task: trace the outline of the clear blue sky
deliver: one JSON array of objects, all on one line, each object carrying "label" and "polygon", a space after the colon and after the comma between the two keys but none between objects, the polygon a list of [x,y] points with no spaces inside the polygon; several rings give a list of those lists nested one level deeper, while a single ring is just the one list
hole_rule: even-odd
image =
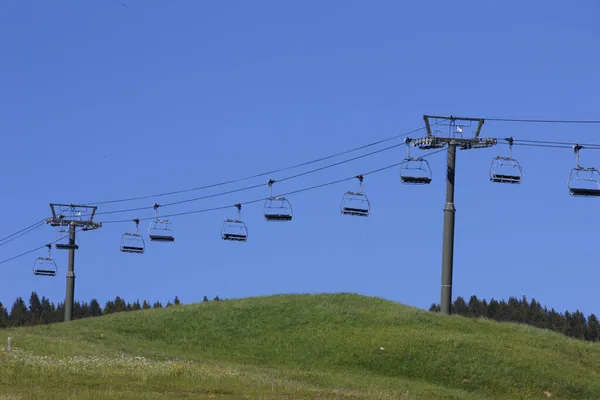
[{"label": "clear blue sky", "polygon": [[[571,4],[555,1],[376,2],[182,1],[87,1],[4,1],[0,15],[0,129],[2,140],[2,237],[49,215],[49,202],[92,202],[194,187],[308,161],[420,127],[423,114],[521,118],[600,119],[600,51],[600,4],[591,0]],[[440,298],[442,225],[445,185],[445,153],[430,157],[435,180],[428,188],[401,185],[396,168],[366,177],[364,189],[372,203],[372,216],[364,219],[339,215],[339,203],[344,191],[358,188],[356,181],[290,196],[295,213],[292,223],[264,222],[260,203],[241,210],[251,235],[247,244],[220,240],[221,222],[236,209],[172,218],[177,240],[174,244],[149,243],[143,256],[119,253],[119,237],[134,224],[109,225],[79,235],[80,250],[76,253],[76,296],[78,300],[125,298],[168,301],[176,295],[185,303],[201,301],[204,295],[232,298],[294,292],[358,292],[425,308]],[[522,186],[490,184],[487,173],[492,157],[508,152],[507,146],[458,153],[454,296],[495,298],[528,295],[551,307],[597,313],[599,200],[569,197],[566,178],[575,161],[572,150],[515,146],[515,155],[524,165]],[[67,253],[54,251],[60,269],[56,278],[33,277],[32,264],[43,250],[1,265],[0,300],[9,308],[16,296],[27,297],[34,290],[56,302],[64,299]],[[483,133],[489,136],[591,143],[600,143],[599,125],[541,125],[486,122]],[[403,159],[403,147],[276,185],[275,192],[289,191],[365,172]],[[56,229],[45,226],[0,248],[1,260],[52,241]],[[220,206],[263,197],[269,193],[263,188],[165,209],[176,212]],[[268,181],[265,177],[235,185],[156,200],[175,201]],[[153,205],[154,199],[103,206],[98,211]],[[582,152],[582,162],[600,167],[600,152]],[[152,216],[151,210],[97,218],[101,220]],[[274,175],[275,180],[303,169]]]}]

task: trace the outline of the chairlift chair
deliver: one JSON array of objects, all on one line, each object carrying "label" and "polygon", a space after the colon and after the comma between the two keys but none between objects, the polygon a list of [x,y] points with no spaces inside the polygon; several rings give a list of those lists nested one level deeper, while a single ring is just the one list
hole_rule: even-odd
[{"label": "chairlift chair", "polygon": [[274,197],[272,193],[272,186],[275,181],[271,179],[268,183],[270,191],[270,197],[265,200],[264,209],[264,214],[265,220],[270,221],[291,221],[293,213],[291,205],[289,201],[284,197]]},{"label": "chairlift chair", "polygon": [[39,257],[34,261],[33,271],[34,275],[39,276],[55,276],[57,272],[57,268],[56,264],[54,260],[51,256],[51,249],[52,247],[50,243],[45,246],[48,248],[48,257]]},{"label": "chairlift chair", "polygon": [[499,183],[520,184],[522,179],[522,168],[519,162],[512,157],[512,148],[514,139],[511,137],[506,139],[509,144],[509,156],[497,156],[492,161],[489,172],[490,181],[493,182]]},{"label": "chairlift chair", "polygon": [[246,225],[241,219],[241,204],[237,204],[235,205],[238,210],[238,219],[233,219],[229,218],[224,221],[222,227],[221,232],[221,236],[223,240],[235,241],[242,242],[246,242],[248,238],[248,230]]},{"label": "chairlift chair", "polygon": [[162,220],[158,218],[158,209],[161,205],[154,204],[155,215],[155,219],[150,223],[148,233],[150,241],[161,242],[174,242],[175,238],[172,234],[172,229],[170,228],[171,222],[168,220]]},{"label": "chairlift chair", "polygon": [[579,145],[573,146],[576,157],[576,167],[572,169],[569,175],[569,179],[568,186],[570,195],[577,197],[600,197],[600,173],[595,167],[582,167],[579,163],[579,152],[583,147]]},{"label": "chairlift chair", "polygon": [[407,156],[400,165],[400,174],[401,182],[405,184],[419,185],[430,184],[432,180],[432,173],[428,162],[422,157],[414,158],[410,156],[410,144],[412,140],[411,138],[405,139],[407,147]]},{"label": "chairlift chair", "polygon": [[134,221],[136,224],[136,233],[124,233],[121,238],[120,248],[120,252],[140,254],[143,254],[145,249],[145,243],[142,236],[139,233],[139,219],[135,219]]},{"label": "chairlift chair", "polygon": [[370,203],[366,195],[362,191],[362,183],[364,178],[361,174],[355,178],[359,179],[360,185],[360,191],[358,192],[349,191],[345,193],[342,199],[341,204],[341,213],[345,215],[358,216],[369,216],[370,212]]}]

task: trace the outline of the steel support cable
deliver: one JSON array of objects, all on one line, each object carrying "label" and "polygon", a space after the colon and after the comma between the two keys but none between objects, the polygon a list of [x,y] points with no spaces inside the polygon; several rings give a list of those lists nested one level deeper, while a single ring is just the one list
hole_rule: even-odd
[{"label": "steel support cable", "polygon": [[[371,143],[323,157],[310,161],[278,169],[228,181],[187,189],[150,195],[122,199],[88,203],[96,205],[122,202],[146,199],[154,197],[160,197],[205,189],[243,181],[308,165],[360,150],[393,140],[425,129],[425,125],[413,130]],[[162,205],[163,207],[171,205],[182,204],[187,202],[205,199],[233,193],[244,190],[249,190],[263,186],[265,184],[261,184],[248,187],[229,191],[221,193]],[[97,213],[97,215],[126,212],[140,211],[152,208],[153,207],[139,207],[123,210],[112,211]],[[0,239],[1,242],[26,230],[37,224],[41,224],[47,220],[43,219],[35,224],[31,225],[4,238]],[[354,158],[345,162],[347,162],[393,148],[398,146],[392,147]],[[300,176],[319,171],[329,167],[326,166],[310,172],[298,174]],[[291,179],[294,177],[288,177],[283,180]],[[343,164],[344,162],[334,164],[337,165]],[[90,216],[88,214],[81,216]],[[443,118],[440,122],[445,121]]]},{"label": "steel support cable", "polygon": [[[288,192],[276,195],[278,197],[287,196],[336,184],[351,180],[356,179],[356,174],[355,176],[340,179]],[[169,218],[178,216],[202,213],[219,210],[235,207],[235,205],[227,205],[216,207],[189,211],[165,215],[161,215],[161,218]],[[403,163],[399,162],[361,174],[364,176],[374,174],[400,165]],[[132,219],[104,221],[101,223],[106,224],[130,223]],[[239,204],[246,205],[265,201],[271,197],[265,197],[244,202]],[[446,147],[438,150],[433,151],[422,156],[424,158],[429,156],[446,150]],[[137,218],[141,221],[155,219],[155,217],[144,217],[142,218]]]},{"label": "steel support cable", "polygon": [[357,147],[352,149],[339,152],[334,154],[298,164],[252,175],[245,177],[202,186],[198,187],[179,190],[149,195],[120,199],[86,203],[86,204],[97,205],[132,201],[160,197],[207,189],[211,188],[244,181],[293,169],[305,166],[333,158],[370,147],[393,140],[424,130],[426,126],[422,126],[407,132],[374,142]]},{"label": "steel support cable", "polygon": [[[278,182],[294,179],[303,176],[315,173],[326,169],[331,168],[350,162],[367,157],[406,145],[405,143],[401,143],[390,146],[367,153],[331,164],[293,175],[276,180]],[[177,201],[168,203],[160,204],[161,208],[193,202],[221,196],[234,193],[250,190],[265,186],[269,186],[267,182],[245,187],[194,198]],[[94,215],[105,215],[146,210],[153,209],[153,206],[144,206],[135,208],[98,212]]]},{"label": "steel support cable", "polygon": [[[547,144],[525,143],[513,143],[514,146],[526,146],[530,147],[551,148],[571,149],[574,147],[569,145],[551,144]],[[600,147],[583,147],[587,150],[600,150]]]},{"label": "steel support cable", "polygon": [[44,224],[46,220],[44,219],[41,220],[36,222],[14,233],[0,239],[0,242],[2,242],[22,232],[37,226],[39,223],[39,225],[43,225]]},{"label": "steel support cable", "polygon": [[[44,248],[45,246],[46,248],[48,244],[53,244],[61,240],[69,237],[68,233],[67,235],[63,236],[48,243],[31,250],[28,251],[4,260],[0,261],[0,265],[5,263],[21,257],[27,255]],[[82,228],[80,228],[75,231],[78,232],[82,230]]]},{"label": "steel support cable", "polygon": [[[336,184],[357,178],[353,176],[351,177],[345,178],[293,191],[279,195],[280,196],[284,196],[298,193]],[[183,212],[169,215],[161,216],[163,218],[186,215],[208,212],[230,208],[236,205],[228,205],[213,208]],[[1,261],[0,264],[2,264],[32,253],[41,249],[47,246],[47,244],[43,245],[31,250]],[[380,168],[362,174],[363,176],[377,173],[400,165],[403,162],[400,162]],[[102,224],[119,223],[128,223],[132,221],[129,219],[126,220],[106,221]],[[424,158],[443,151],[447,149],[443,148],[428,153],[422,156]],[[262,198],[242,203],[246,205],[263,201],[269,198]],[[49,243],[51,244],[68,237],[70,235],[65,235]],[[139,220],[150,220],[156,217],[146,217],[144,218],[139,218]],[[76,229],[77,232],[84,228]]]},{"label": "steel support cable", "polygon": [[[527,143],[549,144],[556,145],[566,145],[570,146],[579,145],[586,147],[600,147],[600,144],[577,143],[569,142],[547,141],[539,140],[517,139],[512,140],[516,143],[520,142]],[[505,140],[507,139],[502,139]]]},{"label": "steel support cable", "polygon": [[535,119],[526,119],[504,118],[498,118],[482,117],[480,118],[486,121],[509,122],[537,123],[561,123],[584,124],[600,124],[600,120],[557,120]]},{"label": "steel support cable", "polygon": [[34,225],[29,229],[24,231],[22,230],[20,234],[13,234],[11,238],[1,243],[0,242],[0,247],[1,247],[25,235],[43,226],[45,226],[45,224],[46,223],[42,222],[35,225]]}]

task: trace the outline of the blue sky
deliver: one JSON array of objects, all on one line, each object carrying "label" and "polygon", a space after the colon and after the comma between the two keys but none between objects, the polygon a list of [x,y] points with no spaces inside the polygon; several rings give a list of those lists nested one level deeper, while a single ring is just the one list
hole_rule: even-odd
[{"label": "blue sky", "polygon": [[[423,125],[422,114],[544,119],[599,119],[599,4],[590,0],[571,5],[556,1],[519,1],[343,2],[224,2],[132,0],[90,2],[58,1],[5,1],[0,14],[0,94],[2,145],[2,237],[50,215],[49,202],[91,202],[131,197],[200,186],[293,165],[403,133]],[[371,217],[357,218],[339,215],[339,203],[345,191],[358,189],[358,183],[352,181],[290,196],[295,213],[292,223],[264,222],[261,203],[241,209],[250,233],[247,244],[220,240],[221,221],[236,214],[236,208],[173,218],[176,243],[147,243],[147,252],[142,256],[119,253],[120,236],[135,225],[114,223],[78,236],[80,248],[76,255],[76,299],[105,301],[119,295],[126,299],[169,300],[176,295],[185,303],[200,301],[204,295],[231,298],[295,292],[354,292],[382,297],[423,308],[440,299],[442,225],[445,187],[445,152],[429,157],[434,179],[426,188],[401,185],[396,167],[365,178],[364,189],[372,204]],[[515,146],[514,155],[524,167],[523,185],[490,184],[487,173],[492,158],[509,150],[505,145],[483,150],[458,151],[457,168],[454,297],[534,297],[549,307],[598,313],[595,296],[600,275],[596,256],[599,200],[569,197],[566,177],[575,162],[572,150]],[[16,296],[28,297],[33,290],[56,301],[64,300],[67,253],[53,251],[60,270],[55,278],[34,277],[31,268],[40,251],[3,264],[0,300],[9,307]],[[600,144],[600,126],[506,123],[488,121],[483,128],[486,136]],[[285,192],[348,177],[401,161],[406,151],[401,147],[275,185],[275,192]],[[173,213],[221,206],[266,197],[268,188],[261,188],[163,209]],[[53,240],[56,229],[45,226],[0,248],[2,260]],[[269,176],[233,185],[156,199],[160,202],[176,201],[260,183]],[[155,198],[100,207],[98,212],[153,205]],[[99,217],[98,221],[152,216],[150,210]],[[600,166],[600,151],[583,151],[582,163]],[[361,154],[357,153],[276,175],[274,179]],[[402,142],[400,138],[369,150]]]}]

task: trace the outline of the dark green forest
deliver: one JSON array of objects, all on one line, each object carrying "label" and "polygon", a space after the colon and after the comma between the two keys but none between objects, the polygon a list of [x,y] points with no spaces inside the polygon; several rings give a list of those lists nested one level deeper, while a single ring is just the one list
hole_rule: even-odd
[{"label": "dark green forest", "polygon": [[[530,325],[539,328],[551,330],[578,339],[596,342],[600,341],[600,324],[597,317],[592,313],[587,317],[578,310],[574,312],[566,311],[562,313],[557,311],[553,308],[549,310],[533,298],[529,302],[525,296],[520,299],[513,297],[509,297],[508,301],[502,300],[498,301],[492,298],[489,302],[484,299],[480,300],[473,294],[467,303],[460,295],[452,304],[451,313],[471,318],[485,318],[500,322],[510,322]],[[433,303],[428,311],[440,312],[440,305]]]},{"label": "dark green forest", "polygon": [[[501,322],[509,322],[525,324],[561,333],[567,336],[583,340],[596,342],[600,341],[600,322],[593,313],[586,317],[579,309],[574,312],[559,312],[553,309],[549,310],[534,299],[510,297],[508,301],[502,300],[498,301],[493,298],[489,301],[472,296],[467,303],[460,295],[452,305],[452,313],[471,318],[485,318]],[[9,310],[0,301],[0,328],[37,325],[42,324],[50,324],[64,321],[64,305],[61,301],[56,305],[45,297],[40,298],[36,292],[32,292],[27,303],[21,296],[15,300]],[[73,319],[79,319],[105,315],[113,313],[163,307],[162,302],[135,301],[131,304],[118,296],[113,300],[107,301],[103,308],[95,298],[88,302],[75,302],[73,312]],[[164,306],[168,307],[181,304],[176,295],[172,302],[168,301]],[[432,304],[429,311],[437,313],[440,309],[439,304]],[[222,301],[218,296],[211,301]],[[205,295],[203,301],[210,301]]]},{"label": "dark green forest", "polygon": [[[45,297],[40,298],[36,292],[32,292],[27,304],[22,297],[18,297],[13,303],[9,311],[0,301],[0,328],[27,326],[31,326],[43,324],[50,324],[64,321],[64,303],[60,302],[56,305],[50,301]],[[138,300],[132,303],[125,302],[121,297],[117,296],[114,300],[107,301],[103,308],[96,299],[92,299],[89,303],[76,301],[73,308],[73,319],[79,319],[100,316],[118,312],[134,311],[143,309],[160,308],[164,306],[158,301],[151,303],[145,300],[141,302]],[[173,302],[169,301],[166,303],[165,307],[181,304],[179,299],[176,295]],[[217,295],[212,301],[219,301],[221,300]],[[203,301],[209,301],[206,295]]]}]

